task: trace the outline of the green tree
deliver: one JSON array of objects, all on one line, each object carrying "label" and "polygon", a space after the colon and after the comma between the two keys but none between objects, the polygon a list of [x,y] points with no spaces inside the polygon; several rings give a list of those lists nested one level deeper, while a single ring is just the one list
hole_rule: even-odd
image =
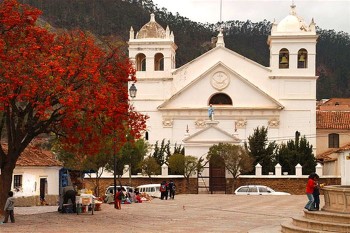
[{"label": "green tree", "polygon": [[277,154],[277,160],[282,167],[282,172],[288,172],[288,174],[295,175],[295,166],[299,163],[302,167],[303,174],[309,174],[315,171],[315,167],[317,163],[313,151],[312,147],[304,136],[300,138],[300,133],[299,135],[297,131],[295,140],[290,140],[286,143],[283,143],[279,146]]},{"label": "green tree", "polygon": [[225,168],[229,171],[233,178],[233,192],[235,188],[236,181],[240,174],[244,173],[249,172],[253,169],[253,159],[245,148],[239,145],[234,145],[227,143],[219,143],[218,145],[214,145],[210,148],[206,159],[210,160],[213,156],[217,156],[221,158],[224,162]]},{"label": "green tree", "polygon": [[186,178],[187,182],[187,184],[189,184],[189,180],[192,175],[196,175],[198,167],[198,163],[199,161],[197,157],[189,155],[186,155],[184,161],[184,177]]},{"label": "green tree", "polygon": [[249,153],[254,159],[254,166],[258,164],[259,163],[262,167],[262,172],[263,174],[267,174],[272,171],[274,171],[274,167],[276,163],[276,153],[277,145],[275,141],[271,142],[268,142],[268,140],[267,136],[268,130],[266,127],[262,126],[263,127],[258,127],[254,129],[254,133],[248,137],[248,143],[245,143],[245,146]]},{"label": "green tree", "polygon": [[186,156],[181,154],[173,154],[169,159],[169,168],[171,168],[176,174],[183,175],[189,182],[189,178],[193,175],[197,174],[198,169],[199,165],[199,161],[197,157],[189,155]]},{"label": "green tree", "polygon": [[181,144],[179,145],[178,146],[176,142],[174,146],[174,150],[173,154],[180,154],[184,155],[185,153],[185,151],[184,146],[183,148]]},{"label": "green tree", "polygon": [[158,143],[158,141],[157,140],[154,146],[152,157],[155,158],[156,162],[161,166],[165,163],[167,164],[168,159],[171,154],[170,147],[170,141],[169,139],[167,143],[165,143],[165,139],[163,139],[159,148]]},{"label": "green tree", "polygon": [[151,180],[152,177],[150,176],[154,175],[161,174],[161,167],[157,162],[154,157],[148,157],[141,161],[139,165],[139,166],[142,170],[143,174],[147,175]]},{"label": "green tree", "polygon": [[174,175],[182,175],[184,174],[185,166],[185,155],[181,154],[173,154],[173,155],[169,157],[168,164],[169,162],[169,167]]},{"label": "green tree", "polygon": [[147,154],[149,150],[149,144],[146,140],[142,139],[138,139],[134,144],[134,148],[133,150],[131,164],[131,168],[132,174],[136,174],[140,172],[142,172],[138,165],[144,158]]}]

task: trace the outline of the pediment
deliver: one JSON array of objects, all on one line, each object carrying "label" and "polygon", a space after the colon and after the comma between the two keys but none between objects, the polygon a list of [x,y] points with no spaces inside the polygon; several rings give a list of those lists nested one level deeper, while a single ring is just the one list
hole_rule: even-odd
[{"label": "pediment", "polygon": [[[227,95],[232,99],[233,105],[231,106],[224,106],[229,108],[248,109],[283,109],[283,106],[279,102],[255,85],[220,61],[211,67],[207,69],[191,82],[178,91],[157,108],[160,110],[175,109],[198,109],[207,108],[210,97],[217,93],[223,93]],[[219,83],[224,80],[226,78],[227,83],[223,84]],[[224,76],[223,80],[217,78],[219,75]]]},{"label": "pediment", "polygon": [[223,143],[239,143],[240,139],[216,126],[211,124],[207,124],[209,125],[205,128],[189,136],[182,141],[186,144],[191,143],[210,143],[214,144],[222,142]]}]

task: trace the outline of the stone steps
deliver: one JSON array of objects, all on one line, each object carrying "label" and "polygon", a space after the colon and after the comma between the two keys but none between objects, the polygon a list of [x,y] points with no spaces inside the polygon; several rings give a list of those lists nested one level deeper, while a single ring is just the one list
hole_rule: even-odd
[{"label": "stone steps", "polygon": [[284,233],[328,233],[330,232],[315,230],[311,229],[307,229],[299,227],[294,225],[290,222],[286,223],[281,224],[282,228],[281,232]]},{"label": "stone steps", "polygon": [[281,224],[282,232],[287,233],[312,233],[316,232],[320,233],[327,232],[334,232],[343,233],[350,232],[350,214],[333,213],[325,211],[308,211],[304,210],[304,216],[298,217],[294,217],[292,222],[285,223]]},{"label": "stone steps", "polygon": [[312,219],[317,220],[323,222],[329,222],[346,224],[350,224],[350,214],[346,214],[336,213],[325,211],[309,211],[305,210],[304,212],[304,216],[309,219]]}]

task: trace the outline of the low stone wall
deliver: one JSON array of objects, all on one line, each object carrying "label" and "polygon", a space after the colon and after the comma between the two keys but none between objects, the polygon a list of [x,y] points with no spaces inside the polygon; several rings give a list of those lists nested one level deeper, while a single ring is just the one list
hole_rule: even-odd
[{"label": "low stone wall", "polygon": [[[290,193],[294,195],[304,195],[308,176],[297,177],[293,176],[284,176],[280,177],[262,176],[258,177],[254,176],[241,176],[236,182],[235,187],[233,187],[233,179],[229,178],[226,179],[226,194],[232,194],[235,188],[237,188],[242,185],[247,185],[252,184],[269,186],[277,191],[281,191]],[[149,178],[145,177],[143,178],[132,178],[131,182],[131,186],[136,187],[143,184],[160,183],[164,180],[168,181],[173,180],[177,186],[176,194],[182,194],[186,193],[191,194],[198,194],[198,178],[191,178],[188,185],[186,178]],[[99,196],[103,196],[105,192],[106,188],[114,183],[113,178],[101,178],[100,183]],[[341,181],[340,177],[324,177],[320,179],[320,183],[323,183],[327,185],[340,185]],[[95,194],[98,192],[94,189],[95,185],[94,183],[95,179],[84,179],[85,188],[93,190]],[[129,185],[129,178],[122,178],[117,180],[117,185],[121,184],[124,185]]]},{"label": "low stone wall", "polygon": [[[273,178],[264,176],[266,177],[259,177],[254,178],[250,177],[241,177],[237,180],[237,184],[234,186],[237,188],[242,185],[256,184],[257,185],[264,185],[268,186],[277,191],[287,192],[296,195],[305,195],[306,184],[309,176],[304,176],[299,178],[295,177],[279,177]],[[338,185],[341,183],[341,179],[336,177],[323,177],[325,178],[320,178],[319,183],[323,183],[326,185]],[[232,193],[232,178],[227,185],[227,193]]]},{"label": "low stone wall", "polygon": [[[24,207],[37,206],[41,205],[40,198],[40,196],[26,196],[24,197],[16,197],[15,204],[16,207]],[[45,204],[47,205],[54,206],[58,205],[59,198],[58,195],[46,195],[45,198]]]},{"label": "low stone wall", "polygon": [[[120,184],[125,185],[130,185],[130,186],[135,187],[145,184],[159,184],[164,180],[168,182],[172,179],[176,185],[176,192],[177,194],[186,193],[196,194],[197,192],[198,181],[197,178],[191,178],[188,183],[186,179],[184,178],[154,178],[150,179],[150,178],[145,177],[143,178],[132,178],[131,183],[131,185],[129,183],[129,178],[122,178],[117,180],[117,185],[119,186]],[[93,190],[93,192],[97,195],[101,197],[105,195],[104,194],[108,186],[114,185],[114,181],[113,178],[101,178],[100,181],[99,190],[99,194],[97,194],[97,190],[95,190],[95,179],[84,179],[84,182],[85,188]]]}]

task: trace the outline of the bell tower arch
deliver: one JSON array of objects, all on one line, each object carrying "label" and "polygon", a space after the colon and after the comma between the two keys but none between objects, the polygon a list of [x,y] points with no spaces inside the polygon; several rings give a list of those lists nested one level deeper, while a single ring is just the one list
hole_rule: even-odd
[{"label": "bell tower arch", "polygon": [[135,35],[133,28],[130,29],[130,37],[128,42],[129,48],[129,58],[133,62],[136,69],[138,78],[162,78],[171,76],[171,72],[175,67],[175,59],[177,46],[174,41],[174,35],[167,25],[165,30],[155,19],[153,12],[150,16],[150,21],[143,26]]},{"label": "bell tower arch", "polygon": [[274,22],[272,26],[271,34],[268,38],[267,42],[270,47],[270,66],[274,76],[285,75],[308,76],[315,75],[316,67],[316,45],[318,36],[316,35],[315,24],[313,19],[308,26],[301,17],[296,14],[296,5],[292,4],[289,15],[286,17],[279,23]]}]

